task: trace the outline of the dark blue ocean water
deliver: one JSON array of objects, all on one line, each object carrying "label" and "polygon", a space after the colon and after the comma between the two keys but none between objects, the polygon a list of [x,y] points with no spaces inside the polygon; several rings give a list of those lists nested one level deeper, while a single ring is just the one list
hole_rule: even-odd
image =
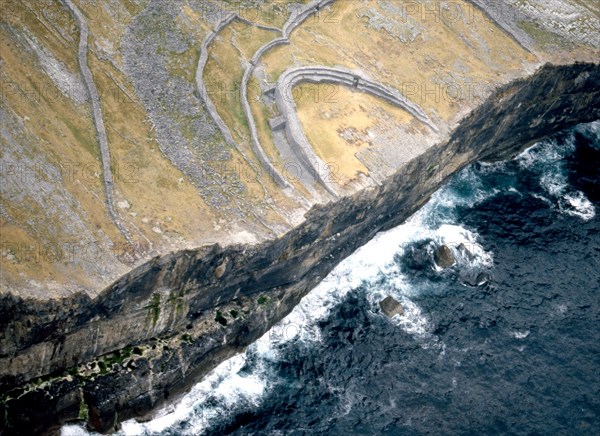
[{"label": "dark blue ocean water", "polygon": [[[341,264],[322,284],[307,296],[292,314],[244,353],[221,365],[179,402],[163,410],[158,418],[148,423],[124,422],[123,434],[347,435],[486,434],[600,434],[600,121],[564,132],[531,148],[512,161],[493,164],[475,164],[458,173],[408,223],[380,235]],[[442,243],[451,247],[458,262],[447,271],[434,266],[433,250]],[[377,302],[391,294],[403,304],[406,315],[391,320],[382,315]],[[67,426],[63,434],[81,434],[82,429]]]}]

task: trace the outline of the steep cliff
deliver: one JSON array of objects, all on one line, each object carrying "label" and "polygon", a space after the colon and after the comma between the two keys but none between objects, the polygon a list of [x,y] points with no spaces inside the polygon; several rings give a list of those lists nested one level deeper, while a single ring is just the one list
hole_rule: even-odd
[{"label": "steep cliff", "polygon": [[545,66],[534,75],[502,87],[459,124],[448,142],[434,146],[408,163],[379,186],[370,187],[326,205],[315,205],[307,214],[304,222],[277,239],[256,245],[212,246],[196,250],[184,250],[155,258],[122,277],[93,299],[83,292],[60,300],[42,301],[8,294],[0,296],[0,388],[3,394],[0,404],[1,427],[6,434],[49,432],[64,422],[85,418],[93,429],[104,432],[112,431],[121,420],[144,415],[188,388],[219,362],[239,351],[266,332],[270,326],[283,317],[340,261],[380,231],[399,224],[421,207],[450,174],[475,160],[496,160],[508,158],[532,143],[570,126],[600,118],[600,69],[598,65],[578,63],[566,66]]}]

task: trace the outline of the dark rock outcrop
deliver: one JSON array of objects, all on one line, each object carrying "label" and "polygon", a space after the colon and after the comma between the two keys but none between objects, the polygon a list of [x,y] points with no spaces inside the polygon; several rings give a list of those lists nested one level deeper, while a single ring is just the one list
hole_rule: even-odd
[{"label": "dark rock outcrop", "polygon": [[439,267],[444,269],[452,267],[456,262],[453,254],[451,249],[446,245],[438,246],[434,252],[434,258],[435,264]]},{"label": "dark rock outcrop", "polygon": [[482,286],[491,280],[491,275],[488,271],[469,270],[461,271],[460,278],[463,284],[474,287]]},{"label": "dark rock outcrop", "polygon": [[392,318],[396,315],[402,316],[404,314],[404,310],[401,304],[390,295],[383,300],[379,303],[380,307],[383,312],[388,318]]},{"label": "dark rock outcrop", "polygon": [[[450,174],[477,160],[501,160],[509,158],[524,148],[563,129],[600,118],[600,67],[589,64],[577,64],[568,66],[546,66],[530,78],[514,82],[500,89],[460,124],[448,142],[430,148],[381,185],[312,209],[303,223],[278,239],[257,245],[213,246],[167,254],[156,258],[119,279],[93,300],[81,293],[67,299],[45,301],[18,298],[8,294],[0,295],[0,414],[4,418],[0,423],[2,434],[34,434],[58,428],[63,422],[85,419],[95,430],[110,432],[118,421],[144,415],[183,392],[224,359],[242,350],[290,312],[300,299],[342,260],[380,231],[400,224],[423,205]],[[218,314],[227,321],[226,325],[215,321]],[[242,315],[229,316],[234,310]]]},{"label": "dark rock outcrop", "polygon": [[470,262],[474,260],[475,259],[475,255],[462,243],[456,247],[459,254],[463,259],[465,259]]}]

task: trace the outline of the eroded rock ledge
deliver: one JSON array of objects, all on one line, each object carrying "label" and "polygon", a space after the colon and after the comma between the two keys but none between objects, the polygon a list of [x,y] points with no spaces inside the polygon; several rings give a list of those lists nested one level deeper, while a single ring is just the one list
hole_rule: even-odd
[{"label": "eroded rock ledge", "polygon": [[304,223],[278,239],[257,245],[214,246],[168,254],[154,259],[124,276],[93,299],[81,293],[64,300],[43,301],[0,295],[0,418],[0,430],[5,434],[49,433],[67,421],[85,419],[94,430],[110,432],[123,420],[145,415],[187,389],[220,362],[238,352],[258,338],[283,317],[337,264],[380,231],[398,225],[423,205],[450,174],[475,160],[505,160],[532,143],[568,127],[600,118],[600,66],[591,64],[577,64],[569,66],[545,66],[532,77],[502,87],[460,124],[447,143],[435,146],[408,164],[383,184],[310,210]]}]

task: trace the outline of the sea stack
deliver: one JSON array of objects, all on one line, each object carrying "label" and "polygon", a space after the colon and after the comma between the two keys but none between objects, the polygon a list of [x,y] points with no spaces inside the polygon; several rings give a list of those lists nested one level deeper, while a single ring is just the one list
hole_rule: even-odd
[{"label": "sea stack", "polygon": [[454,265],[456,261],[452,252],[447,245],[441,245],[435,250],[434,255],[434,260],[437,266],[444,269],[450,268]]}]

